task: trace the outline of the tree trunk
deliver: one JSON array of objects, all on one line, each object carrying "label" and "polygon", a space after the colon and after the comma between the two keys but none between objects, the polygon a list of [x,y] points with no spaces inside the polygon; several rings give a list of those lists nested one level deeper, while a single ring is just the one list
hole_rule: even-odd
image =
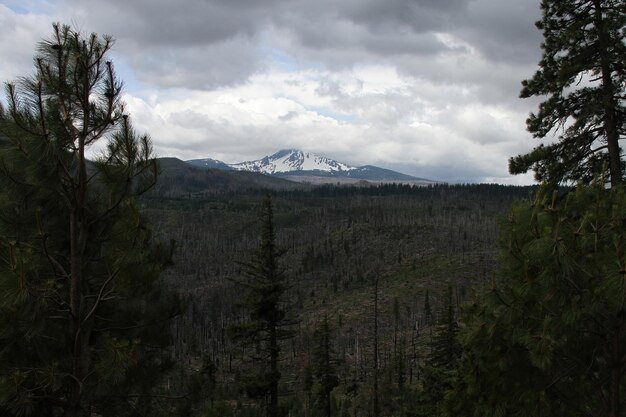
[{"label": "tree trunk", "polygon": [[608,49],[606,32],[602,9],[601,0],[594,0],[594,23],[599,34],[598,39],[598,47],[600,55],[602,82],[604,127],[606,138],[609,157],[609,164],[610,180],[611,186],[616,186],[622,182],[622,173],[619,142],[619,135],[617,127],[617,104],[614,97],[614,92],[613,81],[611,73],[611,62],[608,56]]},{"label": "tree trunk", "polygon": [[611,364],[609,386],[609,408],[608,417],[619,417],[621,412],[620,394],[621,390],[621,381],[623,369],[623,365],[624,357],[621,346],[621,341],[626,335],[626,321],[624,318],[624,313],[622,310],[621,315],[621,322],[612,337],[610,350]]},{"label": "tree trunk", "polygon": [[278,417],[278,377],[277,379],[278,372],[278,349],[277,330],[275,324],[270,324],[270,370],[271,374],[270,391],[270,400],[268,408],[268,417]]},{"label": "tree trunk", "polygon": [[379,278],[377,273],[375,278],[374,285],[374,336],[373,340],[374,346],[374,352],[373,357],[374,361],[373,365],[374,369],[374,376],[373,399],[373,417],[379,417],[379,405],[378,386],[379,380],[378,347],[378,284]]},{"label": "tree trunk", "polygon": [[82,386],[88,373],[89,363],[89,336],[84,327],[82,312],[83,272],[82,267],[83,259],[83,249],[87,238],[85,228],[85,206],[87,191],[87,179],[85,155],[85,137],[78,137],[78,152],[77,156],[78,176],[74,191],[74,199],[70,201],[71,206],[70,217],[70,251],[71,255],[70,266],[70,305],[71,323],[70,334],[73,339],[72,362],[72,376],[74,380],[69,395],[69,405],[66,413],[67,417],[76,417],[81,415],[81,404]]},{"label": "tree trunk", "polygon": [[80,227],[76,208],[74,208],[70,215],[70,244],[71,250],[70,281],[70,335],[73,339],[72,356],[72,375],[75,379],[72,383],[69,395],[69,406],[66,412],[66,417],[74,417],[78,416],[80,404],[81,387],[80,383],[82,347],[81,334],[80,312],[81,302],[81,274],[80,267],[81,259],[79,251],[79,243]]}]

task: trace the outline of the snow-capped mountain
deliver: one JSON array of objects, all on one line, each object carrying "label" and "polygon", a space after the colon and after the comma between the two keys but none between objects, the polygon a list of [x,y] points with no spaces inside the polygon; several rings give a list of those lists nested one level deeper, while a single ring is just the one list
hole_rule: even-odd
[{"label": "snow-capped mountain", "polygon": [[244,162],[236,164],[231,164],[230,167],[236,170],[253,171],[272,175],[303,171],[320,171],[329,173],[336,172],[346,172],[356,169],[356,168],[316,154],[293,149],[282,150],[258,160]]},{"label": "snow-capped mountain", "polygon": [[390,170],[369,165],[358,167],[351,166],[320,155],[295,149],[285,149],[260,159],[233,164],[228,164],[209,158],[186,161],[193,165],[208,168],[256,172],[274,176],[278,176],[299,182],[323,183],[328,182],[341,182],[352,183],[360,181],[365,181],[377,183],[390,182],[425,185],[435,183],[435,181],[415,177]]}]

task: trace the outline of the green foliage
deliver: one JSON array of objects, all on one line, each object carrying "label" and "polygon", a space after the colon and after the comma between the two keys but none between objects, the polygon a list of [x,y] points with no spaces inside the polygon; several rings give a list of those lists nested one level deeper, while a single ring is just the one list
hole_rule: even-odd
[{"label": "green foliage", "polygon": [[242,385],[249,398],[267,399],[266,408],[268,417],[273,417],[279,415],[278,400],[278,386],[281,376],[278,366],[280,350],[280,341],[293,337],[293,332],[285,327],[289,324],[286,317],[284,294],[286,290],[286,275],[279,261],[281,253],[276,246],[273,206],[269,196],[263,199],[261,239],[252,262],[245,265],[246,279],[236,282],[247,291],[242,306],[248,317],[243,323],[231,326],[230,331],[232,340],[245,347],[252,348],[251,361],[256,364],[256,369],[241,377]]},{"label": "green foliage", "polygon": [[498,278],[467,307],[462,338],[465,354],[459,374],[462,378],[451,403],[453,412],[477,416],[622,416],[620,401],[626,391],[623,374],[626,357],[626,330],[624,280],[626,272],[626,195],[622,187],[607,189],[601,186],[586,187],[581,186],[563,196],[542,191],[532,204],[521,202],[515,205],[509,219],[503,226],[505,231],[502,246],[502,268]]},{"label": "green foliage", "polygon": [[547,145],[540,145],[528,154],[515,157],[510,159],[510,171],[514,174],[535,170],[536,180],[557,184],[563,181],[590,183],[598,174],[615,185],[623,180],[624,170],[619,143],[625,133],[625,109],[622,101],[626,88],[626,74],[623,70],[626,45],[623,40],[626,33],[626,13],[621,0],[542,0],[543,18],[536,24],[544,33],[543,55],[539,64],[540,68],[532,78],[523,82],[521,97],[541,96],[547,98],[541,104],[536,114],[531,114],[527,122],[528,129],[536,138],[544,138],[558,131],[558,141]]},{"label": "green foliage", "polygon": [[[159,348],[169,344],[168,318],[177,312],[178,300],[161,292],[160,273],[170,251],[153,244],[151,234],[133,199],[155,183],[157,170],[148,138],[136,136],[120,103],[121,86],[106,55],[112,44],[111,38],[92,35],[86,38],[66,26],[54,25],[53,37],[39,44],[35,75],[7,85],[7,108],[0,107],[0,297],[0,414],[11,416],[77,416],[81,415],[124,416],[143,406],[135,399],[158,390],[158,376],[169,367],[169,355]],[[96,162],[87,161],[86,152],[99,141],[107,142],[106,148]]]}]

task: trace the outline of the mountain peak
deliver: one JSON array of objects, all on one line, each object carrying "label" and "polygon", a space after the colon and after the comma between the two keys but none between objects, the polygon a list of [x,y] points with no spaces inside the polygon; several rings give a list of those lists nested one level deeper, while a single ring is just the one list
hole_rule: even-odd
[{"label": "mountain peak", "polygon": [[296,154],[302,154],[304,153],[300,150],[293,148],[291,149],[282,149],[271,155],[270,158],[279,158],[283,157],[287,155]]},{"label": "mountain peak", "polygon": [[315,183],[336,182],[352,183],[362,180],[375,183],[387,183],[394,182],[417,185],[426,185],[435,183],[435,181],[415,177],[390,170],[368,165],[359,167],[354,167],[314,153],[291,148],[292,149],[282,149],[275,153],[256,160],[232,164],[228,164],[210,159],[211,158],[188,161],[194,165],[212,168],[229,169],[240,171],[249,171],[284,177],[299,182],[303,181]]},{"label": "mountain peak", "polygon": [[284,149],[258,160],[244,162],[231,165],[232,169],[239,170],[253,171],[270,174],[286,173],[300,171],[346,172],[356,169],[355,168],[326,157],[309,152],[304,152],[297,149]]}]

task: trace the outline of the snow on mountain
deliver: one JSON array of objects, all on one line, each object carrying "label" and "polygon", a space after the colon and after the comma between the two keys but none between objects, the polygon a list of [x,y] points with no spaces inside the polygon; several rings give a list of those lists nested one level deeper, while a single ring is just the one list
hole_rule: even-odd
[{"label": "snow on mountain", "polygon": [[331,173],[343,173],[358,169],[336,161],[329,158],[312,153],[293,149],[279,150],[274,154],[255,161],[249,161],[236,164],[230,164],[230,167],[236,170],[253,171],[272,175],[272,174],[296,172],[301,171],[319,171]]},{"label": "snow on mountain", "polygon": [[398,172],[369,165],[357,167],[338,162],[332,159],[309,152],[305,152],[294,149],[284,149],[273,154],[257,160],[230,164],[208,158],[186,161],[193,165],[206,168],[213,168],[225,170],[250,171],[273,176],[279,176],[297,182],[322,183],[354,183],[362,180],[374,183],[389,183],[394,182],[415,185],[429,185],[437,182],[404,174]]}]

